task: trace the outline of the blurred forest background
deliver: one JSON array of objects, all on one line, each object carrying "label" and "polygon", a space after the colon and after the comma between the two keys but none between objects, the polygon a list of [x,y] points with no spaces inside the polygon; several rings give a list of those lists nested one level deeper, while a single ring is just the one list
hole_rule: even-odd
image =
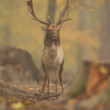
[{"label": "blurred forest background", "polygon": [[[102,0],[71,0],[71,9],[70,16],[73,20],[69,22],[64,24],[62,27],[61,33],[60,34],[64,52],[65,54],[65,67],[64,71],[66,72],[73,73],[79,70],[80,64],[82,59],[84,59],[97,60],[98,56],[98,51],[100,47],[100,39],[101,19],[102,19],[101,14],[101,7],[104,3],[104,1]],[[43,43],[43,41],[45,33],[41,30],[41,24],[32,20],[31,17],[30,13],[28,11],[26,3],[26,0],[19,1],[17,0],[9,0],[7,1],[1,0],[0,5],[0,45],[9,45],[17,47],[27,51],[30,52],[34,59],[34,60],[39,68],[41,68],[41,51]],[[34,0],[34,5],[35,11],[38,17],[43,20],[46,20],[47,13],[48,7],[48,0]],[[66,4],[66,0],[53,0],[53,4],[54,3],[56,2],[56,6],[55,21],[57,21],[60,16],[62,11],[63,11]],[[65,16],[66,18],[66,13]]]},{"label": "blurred forest background", "polygon": [[[51,97],[41,96],[36,93],[40,93],[42,83],[36,84],[33,83],[33,80],[43,82],[44,77],[42,73],[43,71],[41,65],[41,52],[43,44],[43,40],[45,36],[45,32],[40,29],[42,25],[38,22],[31,20],[32,17],[29,12],[26,4],[27,0],[1,0],[0,3],[0,79],[4,80],[4,82],[0,80],[0,110],[3,106],[3,110],[7,110],[8,107],[12,107],[8,109],[11,110],[14,108],[17,110],[21,107],[22,110],[26,110],[23,108],[27,108],[30,110],[35,110],[36,108],[49,109],[54,108],[59,103],[58,107],[62,105],[62,107],[66,106],[65,103],[72,109],[68,108],[63,109],[65,110],[71,110],[76,107],[77,108],[73,110],[84,110],[86,109],[79,109],[75,106],[85,107],[89,108],[94,107],[90,110],[110,110],[110,21],[110,0],[71,0],[71,4],[68,8],[68,0],[33,0],[34,7],[37,17],[45,22],[47,20],[47,16],[51,16],[52,23],[56,23],[60,17],[64,16],[66,19],[69,11],[69,17],[73,19],[65,23],[62,27],[60,34],[62,45],[64,52],[64,57],[65,61],[64,68],[64,84],[65,90],[64,95],[60,94],[63,99],[63,103],[60,99],[56,100],[54,96]],[[27,86],[26,84],[22,85],[19,83],[25,80],[26,78],[28,82]],[[54,95],[54,86],[52,84],[50,88],[53,95]],[[17,84],[9,82],[13,80],[15,81],[19,80]],[[41,100],[47,100],[42,103],[37,103]],[[2,104],[6,104],[7,105],[6,109]],[[96,108],[101,104],[101,109]],[[61,88],[58,88],[60,91],[61,93]],[[63,98],[67,95],[66,99]],[[30,80],[31,76],[33,78]],[[58,103],[53,103],[56,101]],[[67,7],[68,9],[66,13]],[[32,79],[32,83],[30,82]],[[54,109],[58,110],[58,108]],[[44,104],[44,106],[41,105]]]}]

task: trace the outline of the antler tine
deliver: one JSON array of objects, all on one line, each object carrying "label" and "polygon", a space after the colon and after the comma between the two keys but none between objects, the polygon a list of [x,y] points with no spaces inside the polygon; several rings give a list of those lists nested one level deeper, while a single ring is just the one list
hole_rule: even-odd
[{"label": "antler tine", "polygon": [[67,21],[71,20],[73,19],[69,18],[67,19],[61,20],[56,24],[58,25],[62,24]]},{"label": "antler tine", "polygon": [[33,20],[36,20],[41,23],[45,25],[49,25],[50,24],[43,21],[40,20],[40,18],[39,20],[35,14],[33,7],[33,3],[32,0],[28,0],[30,1],[27,1],[28,9],[32,16],[33,16]]},{"label": "antler tine", "polygon": [[[67,21],[71,20],[73,19],[69,18],[70,6],[70,0],[67,0],[67,7],[66,5],[67,9],[66,8],[67,12],[67,14],[68,18],[64,19],[63,18],[63,17],[59,19],[58,23],[56,24],[59,25]],[[64,15],[63,14],[63,16],[64,16]],[[65,11],[65,12],[66,12],[66,11]]]},{"label": "antler tine", "polygon": [[58,26],[63,19],[63,17],[61,17],[58,22],[57,24]]},{"label": "antler tine", "polygon": [[50,16],[48,16],[48,20],[50,26],[51,23]]}]

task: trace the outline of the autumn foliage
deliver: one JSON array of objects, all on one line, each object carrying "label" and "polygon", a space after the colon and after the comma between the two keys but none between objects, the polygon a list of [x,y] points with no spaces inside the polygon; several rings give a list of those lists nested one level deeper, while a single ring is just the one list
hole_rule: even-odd
[{"label": "autumn foliage", "polygon": [[87,94],[90,95],[100,93],[105,89],[107,88],[109,84],[110,72],[110,66],[109,68],[110,65],[109,64],[105,64],[101,63],[103,64],[96,63],[98,64],[93,64],[90,70],[90,73],[88,81],[87,90]]}]

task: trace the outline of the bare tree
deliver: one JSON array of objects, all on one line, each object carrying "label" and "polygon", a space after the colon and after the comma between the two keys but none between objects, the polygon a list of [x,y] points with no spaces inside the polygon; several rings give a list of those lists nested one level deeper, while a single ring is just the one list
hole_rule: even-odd
[{"label": "bare tree", "polygon": [[48,0],[48,5],[47,18],[49,15],[51,19],[51,23],[55,23],[55,20],[56,8],[57,3],[56,0]]},{"label": "bare tree", "polygon": [[110,0],[105,0],[105,4],[102,10],[101,11],[101,16],[102,20],[101,24],[102,22],[101,28],[102,28],[100,32],[101,32],[100,37],[101,35],[100,42],[101,40],[101,45],[99,53],[99,59],[101,60],[108,61],[106,62],[110,61]]},{"label": "bare tree", "polygon": [[[83,10],[82,8],[79,14],[79,19],[78,26],[77,27],[80,32],[85,31],[83,30],[87,29],[88,25],[88,14],[86,9],[84,8]],[[76,56],[77,62],[77,72],[75,73],[79,73],[79,71],[81,68],[81,63],[84,56],[84,51],[85,51],[82,44],[80,43],[78,43],[77,46],[78,50],[76,55],[78,56]],[[82,1],[79,6],[87,6],[88,4],[88,0],[84,0],[86,1]],[[79,37],[81,37],[80,35]]]}]

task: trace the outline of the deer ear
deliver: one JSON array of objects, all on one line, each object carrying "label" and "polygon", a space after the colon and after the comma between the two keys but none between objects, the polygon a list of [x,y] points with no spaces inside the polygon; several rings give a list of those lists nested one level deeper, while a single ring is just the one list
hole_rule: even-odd
[{"label": "deer ear", "polygon": [[43,26],[41,28],[43,31],[47,31],[47,28]]}]

